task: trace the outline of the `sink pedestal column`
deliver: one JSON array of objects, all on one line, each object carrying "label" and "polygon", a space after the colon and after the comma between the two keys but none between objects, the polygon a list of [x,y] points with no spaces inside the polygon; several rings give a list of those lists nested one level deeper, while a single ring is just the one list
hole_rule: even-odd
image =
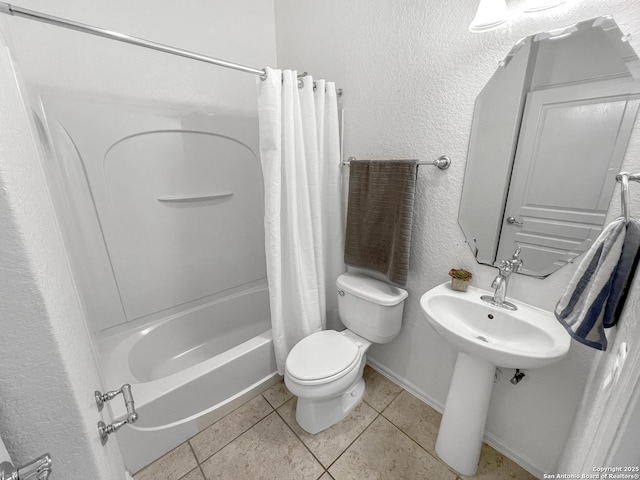
[{"label": "sink pedestal column", "polygon": [[436,452],[441,459],[455,470],[464,475],[475,475],[480,455],[489,403],[493,386],[495,373],[495,365],[485,360],[460,352],[457,358],[435,447]]}]

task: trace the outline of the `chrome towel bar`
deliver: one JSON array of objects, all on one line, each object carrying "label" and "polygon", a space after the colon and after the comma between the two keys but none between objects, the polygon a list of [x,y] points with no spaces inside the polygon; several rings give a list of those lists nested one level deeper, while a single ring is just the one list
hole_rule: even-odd
[{"label": "chrome towel bar", "polygon": [[[451,158],[445,155],[441,155],[438,159],[431,161],[418,161],[417,166],[426,165],[435,166],[442,170],[448,169],[451,163]],[[357,159],[354,157],[349,157],[346,161],[342,161],[342,166],[349,166],[351,161]]]},{"label": "chrome towel bar", "polygon": [[640,174],[632,174],[628,172],[620,172],[616,177],[616,181],[620,182],[621,186],[621,203],[622,215],[628,225],[630,218],[630,211],[628,185],[629,181],[633,181],[640,182]]}]

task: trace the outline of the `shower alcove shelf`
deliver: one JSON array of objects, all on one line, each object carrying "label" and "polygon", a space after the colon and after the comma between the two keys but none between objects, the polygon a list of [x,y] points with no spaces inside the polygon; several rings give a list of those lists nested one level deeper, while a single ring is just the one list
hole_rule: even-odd
[{"label": "shower alcove shelf", "polygon": [[195,202],[203,201],[216,200],[226,198],[233,196],[233,192],[224,192],[220,193],[205,194],[185,195],[168,195],[157,197],[157,201],[163,203],[172,203]]}]

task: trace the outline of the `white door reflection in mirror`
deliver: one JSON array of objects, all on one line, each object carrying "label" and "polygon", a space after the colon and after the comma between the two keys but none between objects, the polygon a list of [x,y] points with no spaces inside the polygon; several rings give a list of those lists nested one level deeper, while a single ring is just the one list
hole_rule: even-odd
[{"label": "white door reflection in mirror", "polygon": [[[640,103],[640,85],[636,84],[636,97],[632,91],[622,96],[611,96],[611,92],[624,90],[632,87],[615,85],[616,80],[536,91],[528,94],[505,211],[505,216],[497,255],[498,259],[508,258],[519,245],[522,249],[523,272],[538,276],[546,276],[573,259],[590,246],[600,233],[615,185],[615,175],[619,172]],[[520,224],[507,222],[507,217],[513,217]],[[527,269],[527,265],[535,265],[535,270]]]}]

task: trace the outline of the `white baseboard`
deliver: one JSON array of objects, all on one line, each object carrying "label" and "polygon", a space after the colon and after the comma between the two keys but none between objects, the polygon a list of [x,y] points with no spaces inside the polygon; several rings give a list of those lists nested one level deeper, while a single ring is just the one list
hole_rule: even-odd
[{"label": "white baseboard", "polygon": [[415,396],[442,414],[444,410],[444,405],[437,401],[421,389],[404,378],[399,376],[388,368],[369,357],[367,359],[367,364],[377,371]]},{"label": "white baseboard", "polygon": [[485,431],[484,438],[484,442],[519,465],[537,478],[543,478],[543,473],[548,473],[539,466],[529,457],[518,451],[513,449],[499,438],[493,435],[492,433]]},{"label": "white baseboard", "polygon": [[[490,432],[485,431],[484,438],[484,442],[516,463],[533,475],[538,478],[542,478],[545,471],[527,456],[512,448]],[[380,373],[437,411],[443,413],[444,409],[444,405],[432,397],[424,391],[404,378],[391,371],[381,364],[368,357],[367,364]]]}]

